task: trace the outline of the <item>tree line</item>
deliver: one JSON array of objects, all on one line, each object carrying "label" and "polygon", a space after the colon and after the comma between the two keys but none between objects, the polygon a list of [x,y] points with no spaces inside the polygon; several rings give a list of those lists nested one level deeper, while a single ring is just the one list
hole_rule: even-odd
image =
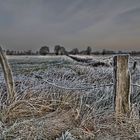
[{"label": "tree line", "polygon": [[54,51],[52,52],[50,52],[50,48],[47,46],[42,46],[38,51],[34,52],[32,50],[24,51],[17,51],[9,50],[9,49],[5,51],[7,55],[46,55],[50,54],[59,55],[63,55],[74,54],[72,55],[81,54],[89,55],[93,52],[92,51],[91,47],[88,46],[86,50],[79,51],[79,49],[77,48],[72,49],[71,51],[67,51],[64,47],[60,45],[56,45],[54,48]]},{"label": "tree line", "polygon": [[7,55],[50,55],[48,54],[55,55],[66,55],[70,54],[75,55],[79,54],[84,55],[92,55],[90,54],[97,55],[105,55],[120,54],[125,54],[136,55],[140,55],[140,51],[116,51],[108,50],[104,49],[100,51],[92,51],[92,49],[89,45],[85,50],[80,50],[77,48],[72,49],[71,51],[67,51],[64,47],[60,45],[56,45],[54,48],[54,51],[52,52],[50,52],[50,48],[47,46],[42,46],[38,51],[34,52],[32,50],[24,51],[17,51],[9,50],[9,49],[5,51]]}]

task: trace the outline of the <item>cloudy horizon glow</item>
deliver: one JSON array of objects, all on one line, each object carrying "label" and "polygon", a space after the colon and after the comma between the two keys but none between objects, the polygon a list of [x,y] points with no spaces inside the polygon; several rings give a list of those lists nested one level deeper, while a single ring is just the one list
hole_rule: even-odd
[{"label": "cloudy horizon glow", "polygon": [[4,48],[8,49],[21,50],[38,50],[42,46],[46,45],[53,48],[54,46],[58,44],[62,45],[68,50],[76,48],[82,49],[89,46],[96,50],[104,49],[119,50],[140,50],[140,0],[58,0],[0,0],[0,44],[4,46]]}]

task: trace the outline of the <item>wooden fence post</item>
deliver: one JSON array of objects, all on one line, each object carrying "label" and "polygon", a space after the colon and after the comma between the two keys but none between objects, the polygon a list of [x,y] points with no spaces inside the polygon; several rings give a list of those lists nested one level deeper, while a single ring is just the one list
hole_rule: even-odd
[{"label": "wooden fence post", "polygon": [[116,55],[118,56],[114,56],[114,77],[115,75],[114,79],[115,85],[114,87],[115,91],[115,109],[116,117],[119,118],[125,116],[129,116],[130,112],[130,91],[131,91],[130,89],[131,85],[130,87],[131,82],[130,79],[130,75],[128,65],[129,55]]},{"label": "wooden fence post", "polygon": [[6,84],[7,90],[7,102],[9,103],[13,101],[15,97],[16,92],[15,91],[15,87],[13,78],[12,71],[8,63],[8,61],[5,54],[2,49],[0,45],[0,62],[2,67],[3,73],[4,71],[4,76]]}]

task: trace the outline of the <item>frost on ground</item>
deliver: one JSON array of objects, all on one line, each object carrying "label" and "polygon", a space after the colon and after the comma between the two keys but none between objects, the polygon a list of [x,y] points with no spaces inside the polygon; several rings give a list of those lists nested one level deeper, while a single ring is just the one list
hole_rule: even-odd
[{"label": "frost on ground", "polygon": [[[5,101],[6,95],[6,88],[2,71],[0,70],[0,91],[1,95],[0,104],[1,109],[0,116],[0,139],[26,139],[51,140],[55,139],[60,140],[74,140],[79,139],[84,140],[93,139],[107,139],[135,139],[139,137],[140,130],[139,115],[140,87],[135,85],[140,85],[140,79],[139,75],[140,67],[139,63],[135,71],[132,71],[133,60],[130,59],[130,71],[132,74],[132,90],[131,101],[133,105],[133,111],[130,119],[126,118],[124,124],[115,124],[114,112],[113,75],[112,57],[96,57],[90,56],[93,60],[93,62],[103,62],[108,63],[111,67],[102,66],[94,67],[85,63],[76,62],[65,56],[40,56],[42,57],[37,56],[29,57],[31,56],[15,57],[12,56],[8,58],[13,71],[17,94],[16,101],[10,105],[7,106]],[[139,58],[135,59],[139,62]]]}]

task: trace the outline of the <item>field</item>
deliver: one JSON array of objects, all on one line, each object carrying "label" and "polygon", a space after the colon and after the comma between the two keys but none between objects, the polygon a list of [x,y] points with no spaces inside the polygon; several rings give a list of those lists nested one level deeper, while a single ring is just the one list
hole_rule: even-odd
[{"label": "field", "polygon": [[[119,124],[115,122],[114,107],[114,89],[113,60],[113,56],[76,56],[83,58],[90,58],[92,63],[87,63],[77,62],[66,56],[8,56],[8,60],[12,69],[17,93],[16,101],[8,106],[5,104],[6,88],[3,74],[0,68],[0,89],[1,97],[0,104],[1,108],[0,117],[0,139],[17,140],[31,139],[40,140],[79,140],[77,139],[86,140],[136,140],[140,139],[139,105],[140,97],[139,98],[140,90],[140,64],[139,57],[131,57],[129,62],[132,84],[131,102],[132,106],[131,117],[125,119],[123,123]],[[107,65],[94,66],[95,62],[102,62]],[[134,72],[132,68],[135,60],[137,61],[137,66]]]}]

